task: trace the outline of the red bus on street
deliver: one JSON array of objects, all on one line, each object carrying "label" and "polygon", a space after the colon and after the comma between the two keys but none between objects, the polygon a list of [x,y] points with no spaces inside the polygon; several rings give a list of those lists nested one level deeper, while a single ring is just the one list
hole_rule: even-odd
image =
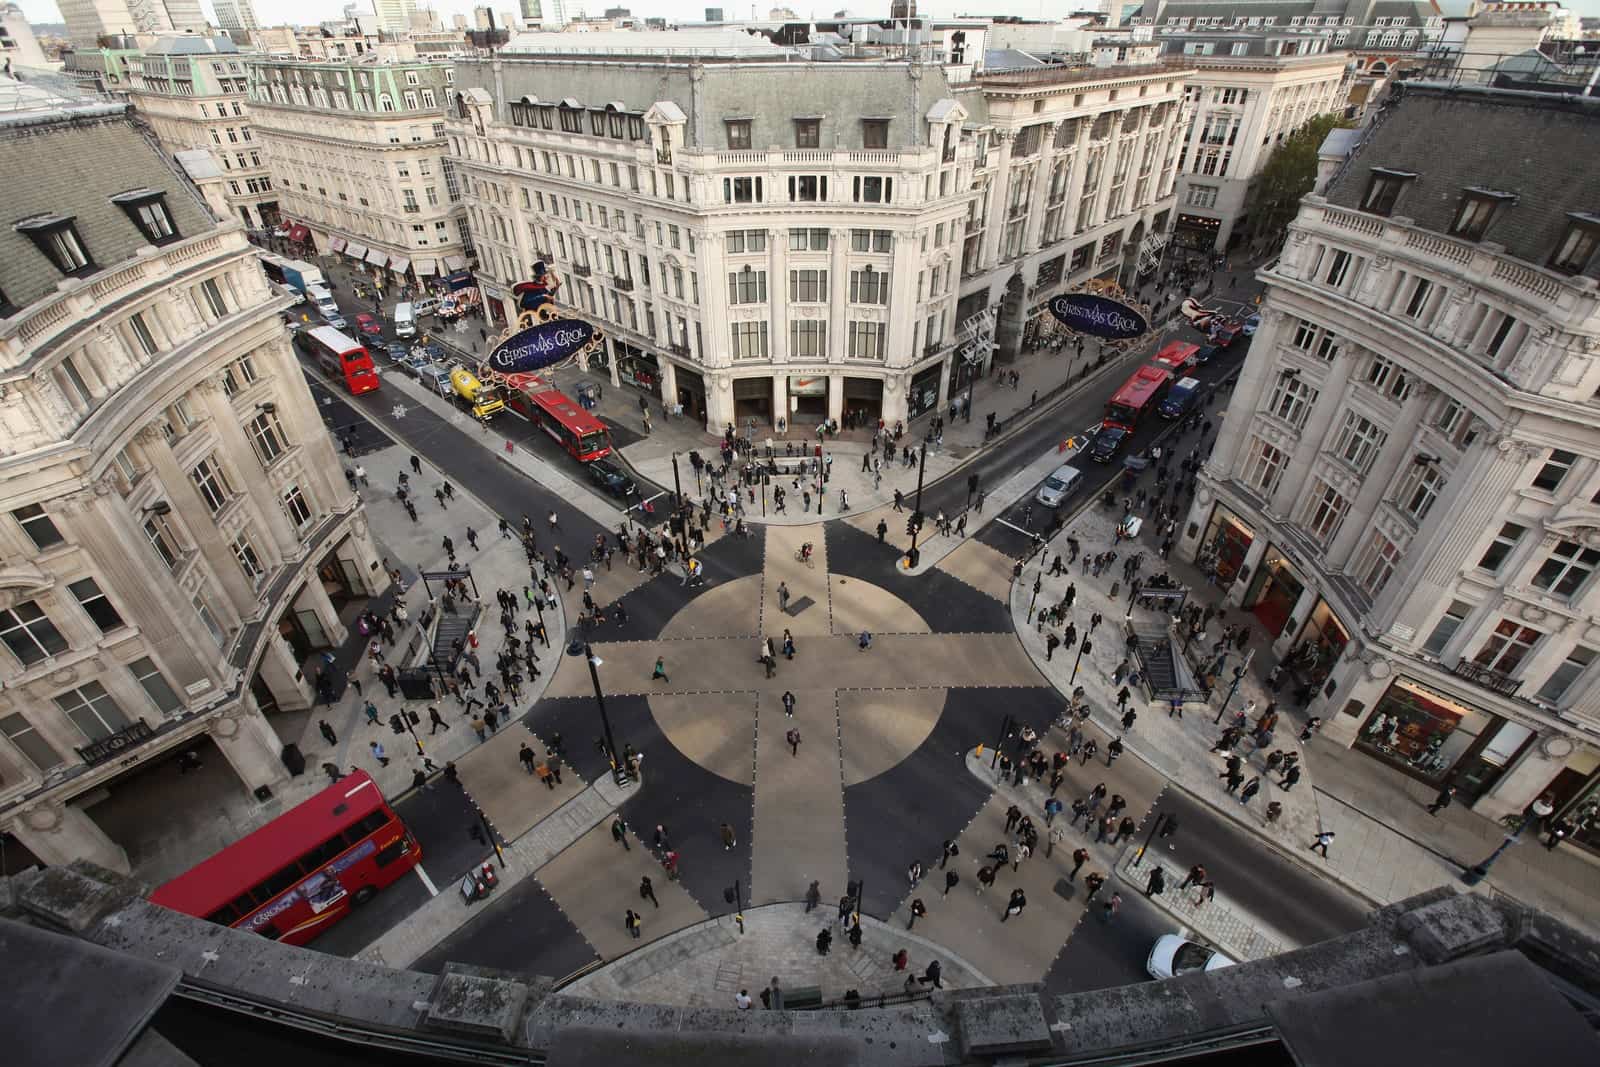
[{"label": "red bus on street", "polygon": [[386,802],[370,775],[358,770],[155,890],[150,901],[179,912],[297,945],[309,942],[420,862],[422,848]]},{"label": "red bus on street", "polygon": [[1173,341],[1164,346],[1151,360],[1151,365],[1159,367],[1168,372],[1175,379],[1196,365],[1200,345],[1179,341]]},{"label": "red bus on street", "polygon": [[321,326],[300,331],[294,336],[297,346],[316,361],[324,373],[342,383],[352,395],[358,395],[379,388],[379,378],[370,355],[364,346],[331,326]]},{"label": "red bus on street", "polygon": [[512,410],[540,427],[572,457],[584,463],[605,457],[613,451],[608,430],[599,419],[562,393],[540,380],[536,379],[526,384],[514,386],[508,390],[507,404]]},{"label": "red bus on street", "polygon": [[1166,391],[1172,375],[1154,364],[1141,367],[1115,392],[1106,407],[1104,424],[1133,431],[1145,414],[1155,410]]}]

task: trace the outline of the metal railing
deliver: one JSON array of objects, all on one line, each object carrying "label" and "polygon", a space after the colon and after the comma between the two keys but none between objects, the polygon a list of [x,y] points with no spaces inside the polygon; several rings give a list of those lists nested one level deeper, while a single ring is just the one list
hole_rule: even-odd
[{"label": "metal railing", "polygon": [[1452,674],[1497,693],[1509,697],[1515,696],[1521,685],[1521,680],[1512,678],[1504,673],[1483,667],[1469,659],[1461,658],[1451,669]]}]

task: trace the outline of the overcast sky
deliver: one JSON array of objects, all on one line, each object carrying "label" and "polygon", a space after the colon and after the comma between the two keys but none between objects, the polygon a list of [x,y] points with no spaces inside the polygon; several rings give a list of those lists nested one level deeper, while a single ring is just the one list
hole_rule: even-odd
[{"label": "overcast sky", "polygon": [[[1063,4],[1058,0],[922,0],[918,7],[922,14],[944,17],[959,14],[982,15],[1016,15],[1037,17],[1075,7],[1100,8],[1099,0]],[[339,17],[347,0],[254,0],[253,5],[262,24],[275,25],[289,22],[307,25]],[[697,20],[704,17],[705,0],[568,0],[570,8],[598,15],[609,6],[625,6],[638,17],[659,16],[677,20]],[[788,0],[788,5],[801,15],[827,17],[842,8],[859,17],[887,15],[889,1],[810,3],[805,0]],[[17,0],[32,22],[62,22],[54,0]],[[476,0],[432,0],[431,4],[448,22],[450,13],[471,14]],[[1565,6],[1584,16],[1600,15],[1600,0],[1568,0]],[[750,17],[750,5],[725,0],[720,4],[728,17]],[[477,0],[496,10],[519,10],[516,0]],[[775,4],[771,0],[756,4],[757,17],[764,17]],[[210,10],[209,0],[202,5]]]}]

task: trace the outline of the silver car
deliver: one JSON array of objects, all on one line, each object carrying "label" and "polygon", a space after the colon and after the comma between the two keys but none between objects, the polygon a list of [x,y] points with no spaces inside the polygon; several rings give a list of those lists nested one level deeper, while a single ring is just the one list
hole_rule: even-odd
[{"label": "silver car", "polygon": [[1052,472],[1046,479],[1036,494],[1036,500],[1045,507],[1057,509],[1075,489],[1083,477],[1081,472],[1071,465],[1062,465]]}]

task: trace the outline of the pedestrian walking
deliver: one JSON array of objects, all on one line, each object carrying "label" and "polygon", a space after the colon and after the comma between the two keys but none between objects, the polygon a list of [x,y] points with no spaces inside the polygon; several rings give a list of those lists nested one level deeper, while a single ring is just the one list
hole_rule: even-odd
[{"label": "pedestrian walking", "polygon": [[1112,766],[1116,760],[1123,754],[1124,747],[1120,737],[1118,737],[1109,742],[1107,748],[1107,754],[1108,758],[1107,763],[1108,768]]},{"label": "pedestrian walking", "polygon": [[622,845],[625,850],[632,851],[627,839],[627,825],[622,816],[618,815],[612,820],[611,831],[614,841]]},{"label": "pedestrian walking", "polygon": [[438,710],[435,706],[430,705],[428,709],[430,724],[430,736],[432,736],[437,730],[441,728],[447,731],[451,728],[442,718]]},{"label": "pedestrian walking", "polygon": [[1189,870],[1177,889],[1181,891],[1192,885],[1199,885],[1205,881],[1207,873],[1205,867],[1201,864],[1194,864]]},{"label": "pedestrian walking", "polygon": [[534,770],[536,759],[536,755],[525,741],[520,746],[518,753],[518,758],[524,767],[526,773],[530,776],[534,774]]},{"label": "pedestrian walking", "polygon": [[927,913],[925,905],[921,898],[914,898],[910,904],[909,913],[909,918],[907,926],[908,930],[912,929],[917,920],[925,917]]},{"label": "pedestrian walking", "polygon": [[917,980],[919,984],[932,984],[935,988],[942,989],[941,975],[943,971],[938,960],[933,960],[928,965],[923,975]]},{"label": "pedestrian walking", "polygon": [[797,757],[798,746],[801,741],[801,736],[798,728],[790,728],[787,732],[785,736],[786,743],[790,744],[792,757]]},{"label": "pedestrian walking", "polygon": [[944,896],[948,896],[950,892],[960,881],[959,874],[953,870],[947,870],[945,878]]},{"label": "pedestrian walking", "polygon": [[337,745],[337,736],[332,726],[324,719],[319,721],[319,730],[322,736],[329,745]]},{"label": "pedestrian walking", "polygon": [[1315,839],[1309,847],[1310,851],[1319,851],[1326,860],[1328,857],[1328,846],[1335,835],[1332,831],[1322,831],[1317,834]]},{"label": "pedestrian walking", "polygon": [[1439,811],[1447,807],[1452,803],[1456,789],[1453,785],[1446,785],[1439,792],[1432,803],[1428,805],[1426,809],[1429,814],[1436,817]]},{"label": "pedestrian walking", "polygon": [[807,913],[820,905],[820,887],[818,881],[813,880],[810,884],[805,895],[806,911]]},{"label": "pedestrian walking", "polygon": [[863,938],[863,933],[858,919],[851,924],[847,938],[853,951],[858,951],[861,945]]},{"label": "pedestrian walking", "polygon": [[1075,881],[1077,875],[1079,871],[1086,862],[1090,855],[1086,848],[1080,847],[1073,852],[1073,866],[1068,876],[1068,881]]},{"label": "pedestrian walking", "polygon": [[390,763],[383,746],[379,741],[375,740],[370,742],[369,748],[372,756],[378,761],[381,766],[387,767]]},{"label": "pedestrian walking", "polygon": [[1280,788],[1287,793],[1301,778],[1301,768],[1296,764],[1288,767],[1279,783]]},{"label": "pedestrian walking", "polygon": [[1004,922],[1014,915],[1020,915],[1027,903],[1025,893],[1021,888],[1012,890],[1001,921]]},{"label": "pedestrian walking", "polygon": [[638,891],[640,898],[649,900],[655,907],[659,908],[660,906],[653,889],[652,880],[647,876],[642,876]]},{"label": "pedestrian walking", "polygon": [[1163,867],[1157,866],[1150,873],[1144,893],[1147,898],[1163,894],[1165,889],[1165,876]]},{"label": "pedestrian walking", "polygon": [[737,844],[735,831],[731,824],[724,822],[721,826],[719,832],[725,851],[731,851]]},{"label": "pedestrian walking", "polygon": [[908,878],[911,886],[915,889],[924,873],[923,865],[919,861],[915,861],[908,867]]},{"label": "pedestrian walking", "polygon": [[796,699],[792,691],[786,691],[781,698],[786,717],[793,717]]},{"label": "pedestrian walking", "polygon": [[413,472],[420,475],[421,471],[421,463],[419,457],[413,453],[409,458],[410,465]]},{"label": "pedestrian walking", "polygon": [[1122,900],[1120,892],[1114,892],[1102,907],[1102,920],[1108,924],[1114,922],[1120,912]]},{"label": "pedestrian walking", "polygon": [[640,917],[631,909],[627,909],[625,917],[625,927],[634,939],[640,939],[642,935],[640,927],[641,923]]},{"label": "pedestrian walking", "polygon": [[940,868],[944,869],[951,858],[959,855],[959,847],[951,840],[947,839],[943,842]]},{"label": "pedestrian walking", "polygon": [[1239,797],[1239,803],[1242,805],[1248,805],[1249,801],[1260,791],[1260,776],[1252,776],[1241,791]]},{"label": "pedestrian walking", "polygon": [[670,680],[666,672],[663,657],[658,657],[655,662],[651,678],[652,682],[659,680],[670,684]]},{"label": "pedestrian walking", "polygon": [[1105,883],[1105,877],[1098,872],[1092,872],[1085,877],[1085,886],[1088,891],[1084,901],[1086,905],[1093,901]]}]

